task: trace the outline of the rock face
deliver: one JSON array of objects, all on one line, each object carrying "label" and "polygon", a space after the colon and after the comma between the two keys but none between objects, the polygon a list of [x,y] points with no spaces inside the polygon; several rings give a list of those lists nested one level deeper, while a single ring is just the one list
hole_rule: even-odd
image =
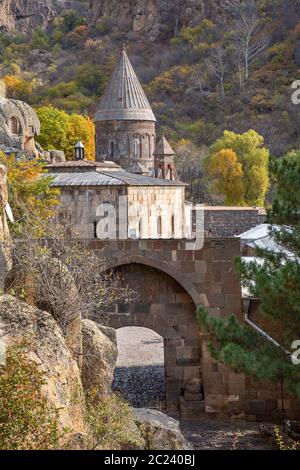
[{"label": "rock face", "polygon": [[87,393],[95,391],[101,396],[109,394],[113,379],[113,374],[117,358],[117,350],[116,341],[112,341],[106,334],[101,331],[97,324],[90,320],[84,319],[82,323],[83,351],[82,377],[82,381],[85,392]]},{"label": "rock face", "polygon": [[155,450],[188,450],[192,448],[186,441],[182,434],[179,426],[179,422],[156,410],[141,408],[136,408],[134,411],[135,421],[141,431],[142,435],[146,442],[146,449]]},{"label": "rock face", "polygon": [[[31,303],[37,307],[50,313],[60,327],[70,352],[80,368],[82,365],[82,328],[81,321],[82,319],[80,301],[75,283],[73,278],[64,265],[57,258],[46,257],[42,262],[37,264],[34,273],[35,282],[32,282],[33,272],[27,274],[23,267],[15,263],[5,279],[4,286],[5,292],[9,293],[13,290],[16,296],[20,297],[24,286],[32,285],[28,288],[30,291]],[[43,280],[45,274],[47,279],[47,286]],[[57,295],[53,296],[54,291]]]},{"label": "rock face", "polygon": [[0,28],[6,30],[11,31],[16,30],[24,32],[28,32],[38,27],[46,28],[51,21],[62,11],[65,9],[74,8],[80,12],[84,11],[84,7],[83,3],[79,1],[57,0],[2,0],[0,3]]},{"label": "rock face", "polygon": [[205,18],[215,16],[219,14],[224,14],[227,2],[223,0],[123,0],[90,0],[90,14],[92,21],[96,21],[102,17],[110,18],[117,23],[118,27],[123,31],[130,31],[145,34],[148,39],[154,41],[162,37],[172,37],[183,27],[195,25]]},{"label": "rock face", "polygon": [[0,149],[9,155],[13,153],[16,154],[17,158],[23,154],[24,152],[32,156],[39,156],[39,153],[35,146],[35,137],[39,135],[40,131],[40,122],[36,113],[31,106],[24,102],[18,100],[8,99],[4,97],[0,97]]},{"label": "rock face", "polygon": [[43,388],[43,392],[51,405],[59,409],[59,422],[61,428],[66,427],[74,433],[86,433],[84,418],[84,395],[80,378],[80,371],[67,346],[64,338],[60,329],[51,315],[27,304],[9,295],[1,295],[0,300],[0,323],[5,336],[5,344],[9,345],[14,341],[25,337],[30,340],[30,358],[40,364],[42,369],[45,373],[47,382]]}]

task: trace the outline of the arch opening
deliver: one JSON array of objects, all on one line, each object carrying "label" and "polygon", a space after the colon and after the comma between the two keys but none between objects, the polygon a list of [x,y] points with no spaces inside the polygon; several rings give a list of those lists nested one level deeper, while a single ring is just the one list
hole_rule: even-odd
[{"label": "arch opening", "polygon": [[15,135],[17,135],[21,134],[21,127],[18,119],[14,116],[12,116],[9,123],[11,133]]},{"label": "arch opening", "polygon": [[161,410],[165,410],[165,372],[164,349],[164,339],[159,334],[148,328],[134,327],[124,327],[117,330],[117,336],[118,356],[112,389],[120,394],[135,407],[140,407],[153,408]]},{"label": "arch opening", "polygon": [[[115,303],[110,306],[107,311],[108,325],[118,330],[125,327],[143,327],[154,331],[163,338],[164,351],[166,411],[171,413],[185,415],[181,411],[192,404],[186,402],[187,392],[190,380],[195,380],[201,383],[201,344],[199,326],[195,315],[196,306],[191,296],[177,280],[163,270],[141,263],[134,262],[127,264],[118,265],[115,270],[126,286],[135,293],[134,299],[129,304]],[[194,399],[190,396],[189,401]]]}]

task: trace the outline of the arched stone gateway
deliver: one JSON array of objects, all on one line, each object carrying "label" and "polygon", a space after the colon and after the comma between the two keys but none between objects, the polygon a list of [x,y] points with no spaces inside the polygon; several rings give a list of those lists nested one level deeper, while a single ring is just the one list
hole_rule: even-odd
[{"label": "arched stone gateway", "polygon": [[166,410],[171,411],[177,411],[180,407],[180,397],[184,397],[186,386],[193,378],[200,384],[201,374],[201,349],[199,329],[195,313],[196,307],[191,297],[179,283],[163,271],[141,264],[132,263],[116,267],[116,272],[120,274],[129,288],[135,292],[134,299],[130,304],[114,304],[109,312],[109,325],[117,329],[128,326],[137,326],[151,329],[163,337],[164,341],[166,384]]},{"label": "arched stone gateway", "polygon": [[94,240],[90,242],[90,246],[104,261],[107,269],[113,268],[122,273],[127,284],[138,293],[137,299],[127,305],[114,305],[110,310],[109,321],[111,326],[118,328],[126,326],[140,326],[152,329],[165,338],[166,387],[166,403],[168,411],[179,411],[183,419],[200,418],[204,414],[221,419],[240,415],[245,409],[245,379],[243,374],[236,374],[219,363],[213,360],[207,349],[208,338],[200,330],[196,318],[196,306],[204,305],[211,316],[223,318],[233,313],[242,318],[241,288],[239,279],[234,273],[234,260],[240,253],[239,239],[206,239],[203,248],[199,250],[188,250],[184,240],[124,240],[106,241]]}]

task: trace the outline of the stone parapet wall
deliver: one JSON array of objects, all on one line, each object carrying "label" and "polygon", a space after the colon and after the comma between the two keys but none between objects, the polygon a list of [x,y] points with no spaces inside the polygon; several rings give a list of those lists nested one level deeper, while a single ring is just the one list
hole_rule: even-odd
[{"label": "stone parapet wall", "polygon": [[[208,237],[233,237],[249,230],[258,225],[266,222],[266,213],[264,209],[260,208],[244,207],[246,208],[238,207],[214,207],[206,206],[204,209],[204,225],[205,231]],[[195,212],[194,210],[193,219],[195,224]]]}]

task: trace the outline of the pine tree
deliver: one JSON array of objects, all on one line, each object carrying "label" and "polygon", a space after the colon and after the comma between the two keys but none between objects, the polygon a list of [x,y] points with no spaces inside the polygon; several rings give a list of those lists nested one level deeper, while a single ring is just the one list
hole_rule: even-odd
[{"label": "pine tree", "polygon": [[238,271],[241,275],[242,283],[260,303],[259,314],[268,317],[270,322],[275,321],[280,327],[276,345],[248,325],[239,323],[236,317],[230,316],[227,320],[222,319],[210,318],[205,309],[199,307],[198,318],[201,324],[211,337],[210,351],[213,357],[229,366],[236,372],[243,372],[262,380],[267,380],[281,384],[283,417],[284,419],[283,399],[284,393],[289,392],[300,398],[300,365],[295,365],[292,360],[292,352],[297,359],[292,343],[300,339],[300,151],[288,153],[284,158],[271,163],[271,170],[276,188],[276,192],[272,208],[268,213],[268,220],[270,224],[270,232],[280,249],[273,252],[261,249],[257,250],[257,256],[263,259],[262,263],[246,263],[239,258],[236,263]]}]

